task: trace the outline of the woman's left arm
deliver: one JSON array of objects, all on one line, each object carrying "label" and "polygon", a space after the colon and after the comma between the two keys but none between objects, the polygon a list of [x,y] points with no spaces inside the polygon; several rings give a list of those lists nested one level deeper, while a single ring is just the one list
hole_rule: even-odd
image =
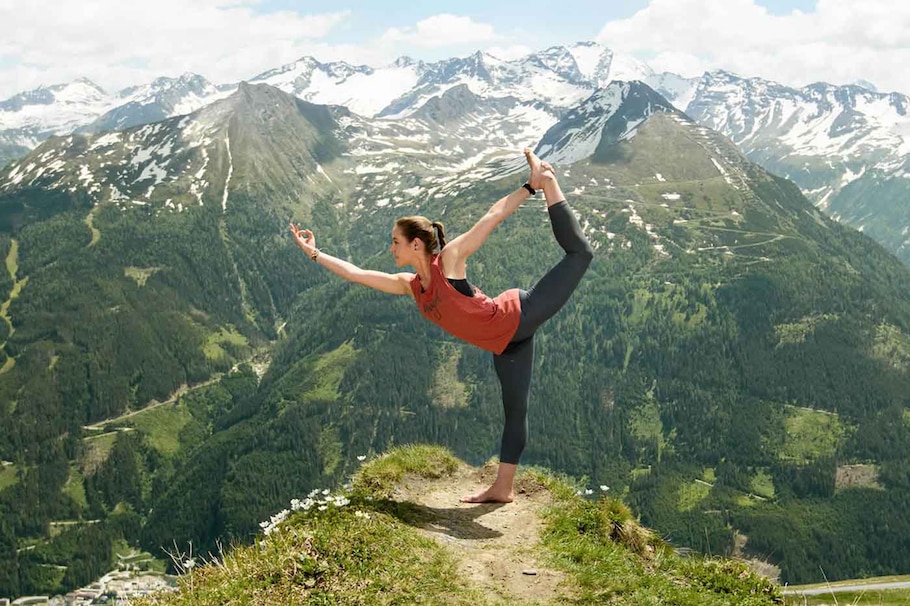
[{"label": "woman's left arm", "polygon": [[447,244],[444,249],[446,256],[451,256],[458,261],[463,261],[477,250],[497,226],[517,209],[530,195],[529,191],[523,187],[521,187],[496,202],[480,220],[476,222],[470,230],[460,235]]}]

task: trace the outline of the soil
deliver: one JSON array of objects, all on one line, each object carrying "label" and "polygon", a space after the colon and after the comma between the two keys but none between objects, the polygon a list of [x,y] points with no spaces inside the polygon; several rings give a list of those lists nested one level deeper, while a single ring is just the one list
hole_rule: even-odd
[{"label": "soil", "polygon": [[449,549],[457,561],[463,577],[471,584],[497,595],[508,603],[539,604],[562,602],[572,594],[566,573],[547,566],[541,557],[540,537],[543,525],[539,512],[551,503],[549,491],[521,473],[516,480],[514,501],[506,504],[496,503],[475,504],[458,502],[460,497],[475,493],[491,484],[496,472],[495,464],[479,469],[463,465],[450,477],[434,480],[406,476],[392,497],[398,501],[406,501],[422,506],[431,517],[420,530]]}]

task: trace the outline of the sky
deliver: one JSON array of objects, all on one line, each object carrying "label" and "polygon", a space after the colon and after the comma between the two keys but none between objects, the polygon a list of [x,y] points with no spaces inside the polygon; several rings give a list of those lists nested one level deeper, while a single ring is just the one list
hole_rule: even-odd
[{"label": "sky", "polygon": [[160,76],[175,77],[187,72],[200,74],[215,84],[237,82],[308,55],[325,62],[340,60],[379,67],[403,55],[426,61],[465,56],[480,50],[508,59],[554,46],[589,40],[643,60],[657,71],[671,71],[688,77],[721,68],[746,77],[760,77],[796,87],[820,81],[841,85],[866,80],[882,91],[910,94],[910,2],[895,0],[528,0],[465,0],[455,3],[347,0],[315,3],[290,0],[159,0],[141,3],[119,0],[0,0],[0,100],[24,91],[85,77],[112,93],[127,86],[146,83]]}]

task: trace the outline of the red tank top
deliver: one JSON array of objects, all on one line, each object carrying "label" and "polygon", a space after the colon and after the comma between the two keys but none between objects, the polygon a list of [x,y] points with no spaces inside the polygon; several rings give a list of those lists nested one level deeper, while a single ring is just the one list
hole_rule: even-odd
[{"label": "red tank top", "polygon": [[449,282],[444,273],[440,254],[435,254],[431,264],[431,282],[429,288],[424,290],[417,274],[410,282],[412,292],[422,315],[454,336],[483,349],[499,354],[506,348],[518,327],[520,319],[520,302],[518,289],[507,290],[495,298],[491,298],[475,287],[473,297],[469,297],[457,291]]}]

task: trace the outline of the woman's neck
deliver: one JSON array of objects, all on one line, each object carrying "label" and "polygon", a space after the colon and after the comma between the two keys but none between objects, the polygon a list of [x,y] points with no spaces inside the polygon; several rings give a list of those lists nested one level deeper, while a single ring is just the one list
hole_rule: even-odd
[{"label": "woman's neck", "polygon": [[414,265],[417,274],[420,280],[421,285],[425,288],[429,287],[431,282],[432,276],[431,272],[432,264],[432,255],[428,254],[418,258],[415,262]]}]

